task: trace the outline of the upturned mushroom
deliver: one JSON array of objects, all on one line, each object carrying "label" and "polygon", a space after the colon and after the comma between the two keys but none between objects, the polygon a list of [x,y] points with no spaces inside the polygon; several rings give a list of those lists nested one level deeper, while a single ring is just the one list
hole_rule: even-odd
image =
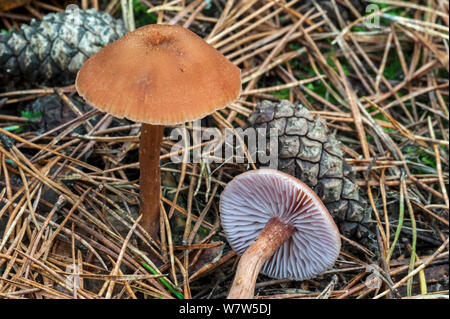
[{"label": "upturned mushroom", "polygon": [[317,195],[305,184],[299,180],[289,175],[276,170],[268,169],[261,169],[243,173],[228,183],[221,195],[220,202],[221,222],[230,246],[241,256],[232,286],[227,297],[231,299],[253,298],[255,285],[257,277],[260,272],[270,277],[300,280],[311,278],[325,271],[333,265],[339,254],[341,244],[339,232],[331,216]]},{"label": "upturned mushroom", "polygon": [[158,230],[160,211],[160,149],[165,125],[173,125],[200,119],[224,107],[238,97],[241,90],[240,70],[220,53],[194,33],[180,26],[164,25],[149,25],[137,29],[102,49],[86,61],[77,76],[76,87],[79,94],[93,106],[102,111],[107,112],[119,118],[125,118],[142,123],[141,129],[139,154],[140,168],[140,210],[142,215],[141,224],[150,235],[155,236]]}]

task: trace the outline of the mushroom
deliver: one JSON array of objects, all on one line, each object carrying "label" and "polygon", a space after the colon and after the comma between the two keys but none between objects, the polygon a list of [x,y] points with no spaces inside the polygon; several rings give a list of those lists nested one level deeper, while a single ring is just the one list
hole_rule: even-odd
[{"label": "mushroom", "polygon": [[173,125],[200,119],[224,107],[239,96],[241,90],[240,69],[230,62],[219,52],[194,33],[183,27],[170,25],[149,25],[137,29],[107,46],[88,59],[77,74],[76,85],[77,91],[85,100],[98,109],[120,118],[126,118],[142,123],[141,129],[139,154],[140,168],[140,209],[142,216],[141,225],[152,236],[156,236],[159,224],[160,208],[160,149],[165,125]]},{"label": "mushroom", "polygon": [[271,169],[260,169],[246,172],[236,177],[228,183],[221,195],[220,202],[221,222],[226,236],[231,247],[241,256],[228,298],[253,298],[255,283],[259,272],[271,277],[280,279],[305,280],[323,272],[333,265],[339,254],[341,244],[339,231],[327,209],[316,194],[305,184],[299,180],[285,173]]}]

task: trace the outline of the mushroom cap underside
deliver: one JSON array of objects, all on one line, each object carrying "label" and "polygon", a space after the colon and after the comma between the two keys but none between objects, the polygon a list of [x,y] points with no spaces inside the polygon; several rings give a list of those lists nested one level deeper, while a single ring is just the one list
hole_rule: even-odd
[{"label": "mushroom cap underside", "polygon": [[221,195],[220,206],[222,225],[230,245],[238,254],[242,255],[250,244],[254,241],[270,219],[275,217],[293,227],[294,231],[291,237],[281,245],[271,258],[263,266],[260,272],[274,278],[284,278],[298,280],[308,279],[323,272],[332,266],[339,254],[341,244],[339,232],[331,216],[316,194],[305,184],[299,180],[289,175],[276,170],[268,169],[260,169],[241,174],[228,183]]}]

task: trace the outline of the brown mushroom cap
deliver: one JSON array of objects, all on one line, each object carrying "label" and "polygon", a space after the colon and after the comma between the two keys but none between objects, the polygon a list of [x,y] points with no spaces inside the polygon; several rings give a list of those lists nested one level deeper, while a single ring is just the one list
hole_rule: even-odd
[{"label": "brown mushroom cap", "polygon": [[187,29],[179,26],[154,24],[139,28],[102,49],[86,61],[77,76],[76,85],[79,94],[94,106],[119,118],[125,117],[138,122],[167,125],[176,124],[201,118],[221,108],[238,97],[241,89],[240,70],[220,53],[198,36]]},{"label": "brown mushroom cap", "polygon": [[263,266],[260,272],[271,277],[301,280],[310,278],[325,271],[333,265],[340,251],[340,234],[331,216],[316,194],[305,184],[299,180],[289,175],[276,170],[268,169],[260,169],[241,174],[228,183],[221,195],[220,206],[222,225],[228,240],[233,249],[240,255],[244,253],[247,248],[258,236],[270,219],[274,217],[294,228],[292,236],[282,244],[269,260]]}]

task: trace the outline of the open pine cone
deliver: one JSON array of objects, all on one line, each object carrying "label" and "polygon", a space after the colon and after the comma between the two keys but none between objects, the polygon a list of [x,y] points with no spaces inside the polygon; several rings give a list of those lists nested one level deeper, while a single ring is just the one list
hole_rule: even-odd
[{"label": "open pine cone", "polygon": [[303,105],[294,105],[285,99],[278,103],[263,101],[249,118],[250,124],[256,128],[276,128],[278,132],[278,169],[298,178],[308,185],[319,195],[338,225],[342,234],[346,236],[358,239],[366,237],[369,233],[368,228],[370,213],[366,208],[366,204],[359,193],[359,188],[354,182],[354,171],[344,161],[340,143],[328,130],[324,119],[312,115]]},{"label": "open pine cone", "polygon": [[92,9],[87,10],[75,10],[62,13],[52,13],[45,15],[42,21],[37,21],[33,19],[29,25],[23,24],[20,29],[7,34],[0,35],[0,86],[7,85],[11,88],[19,82],[23,82],[63,86],[73,83],[77,72],[88,58],[106,45],[122,37],[126,32],[123,21],[114,19],[106,13]]}]

